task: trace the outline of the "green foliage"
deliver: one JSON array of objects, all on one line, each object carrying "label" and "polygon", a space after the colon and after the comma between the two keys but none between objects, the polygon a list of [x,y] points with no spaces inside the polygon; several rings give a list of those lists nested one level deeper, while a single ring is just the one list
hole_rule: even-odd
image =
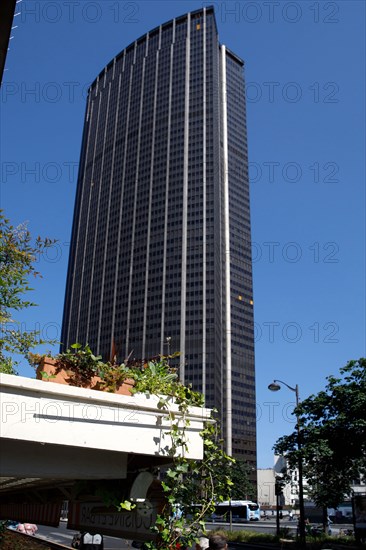
[{"label": "green foliage", "polygon": [[129,511],[130,511],[136,507],[136,505],[127,500],[124,500],[126,501],[120,503],[119,507],[121,508],[119,509],[123,509]]},{"label": "green foliage", "polygon": [[[209,532],[221,534],[226,537],[229,542],[240,543],[259,543],[272,543],[270,547],[275,543],[281,542],[281,547],[283,547],[283,543],[281,539],[291,540],[293,537],[291,533],[288,529],[281,529],[280,534],[278,535],[243,530],[227,531],[223,529],[219,529]],[[321,548],[341,548],[348,545],[354,547],[355,543],[354,537],[346,536],[329,536],[323,533],[320,533],[315,536],[306,535],[307,547],[313,550],[321,550]],[[293,542],[289,542],[289,548],[299,548],[297,541],[293,539]]]},{"label": "green foliage", "polygon": [[[115,392],[127,379],[134,380],[134,386],[130,393],[141,393],[167,396],[161,399],[159,405],[162,409],[173,396],[181,411],[185,408],[185,403],[196,406],[203,407],[204,399],[201,394],[192,390],[191,386],[184,386],[179,380],[175,369],[169,366],[169,360],[179,355],[178,353],[168,356],[164,356],[143,362],[134,360],[127,360],[120,364],[102,361],[102,356],[95,356],[88,344],[84,346],[75,342],[70,348],[54,357],[56,364],[55,372],[66,370],[73,385],[82,387],[88,385],[93,377],[98,376],[101,380],[94,388],[111,392]],[[35,366],[41,365],[44,355],[29,353],[29,361]],[[46,374],[42,372],[42,377],[47,378],[53,377]]]},{"label": "green foliage", "polygon": [[[159,408],[166,411],[170,424],[171,445],[168,452],[172,458],[172,465],[166,470],[162,484],[166,499],[166,504],[162,513],[157,518],[153,530],[157,535],[156,541],[147,544],[150,549],[169,549],[175,546],[178,541],[184,541],[184,546],[190,547],[197,539],[199,533],[205,530],[205,517],[214,511],[215,503],[230,498],[231,483],[228,465],[235,462],[222,451],[222,441],[218,439],[218,425],[211,418],[206,422],[204,430],[200,434],[203,440],[204,456],[202,461],[188,460],[185,456],[187,449],[186,428],[190,425],[187,416],[190,407],[195,406],[201,407],[205,404],[202,394],[196,392],[189,386],[184,386],[179,380],[175,370],[169,366],[168,361],[177,354],[153,361],[149,361],[139,368],[128,368],[128,376],[136,381],[133,392],[141,392],[154,394],[160,396]],[[176,415],[170,410],[173,403],[177,405],[181,415]]]},{"label": "green foliage", "polygon": [[17,374],[17,373],[14,367],[14,362],[11,357],[7,357],[3,355],[0,360],[0,372],[6,374]]},{"label": "green foliage", "polygon": [[[160,399],[158,406],[162,411],[166,411],[170,426],[171,443],[168,453],[172,458],[172,464],[165,472],[162,485],[166,500],[163,512],[158,516],[153,529],[157,536],[156,541],[146,544],[150,549],[171,549],[179,541],[184,541],[184,546],[190,547],[197,539],[199,533],[204,532],[205,526],[205,517],[214,511],[215,503],[229,498],[232,484],[228,464],[234,464],[234,460],[227,456],[222,449],[222,442],[218,437],[218,425],[213,419],[209,419],[200,435],[203,440],[204,456],[201,462],[186,459],[187,443],[186,429],[189,425],[188,413],[191,406],[203,407],[205,398],[189,386],[184,386],[180,381],[174,368],[169,366],[169,360],[178,354],[173,355],[146,362],[142,365],[126,366],[127,376],[135,380],[135,385],[132,391],[158,395]],[[171,404],[177,404],[180,416],[171,411]]]},{"label": "green foliage", "polygon": [[[296,411],[300,418],[301,430],[301,454],[304,464],[304,474],[309,486],[309,495],[319,507],[337,507],[351,490],[352,480],[366,473],[366,359],[349,361],[345,367],[341,368],[339,377],[328,376],[325,390],[311,396],[300,403]],[[299,452],[297,448],[297,432],[280,438],[275,445],[275,453],[286,454],[290,467],[296,468],[299,458]]]},{"label": "green foliage", "polygon": [[57,360],[63,368],[73,370],[81,373],[87,377],[91,377],[99,374],[104,364],[102,361],[102,356],[95,356],[87,343],[84,347],[80,344],[76,343],[71,345],[71,346],[66,352],[58,354],[56,358]]},{"label": "green foliage", "polygon": [[102,377],[104,372],[110,370],[111,364],[102,362],[102,356],[95,356],[87,343],[84,347],[81,344],[75,343],[65,352],[58,354],[55,358],[57,362],[57,367],[56,371],[63,369],[67,371],[71,371],[71,375],[78,386],[83,386],[85,383],[90,381],[92,377],[97,376]]},{"label": "green foliage", "polygon": [[[178,422],[170,414],[171,426],[172,448],[177,454],[172,459],[172,465],[166,472],[162,485],[167,502],[162,514],[158,516],[156,523],[153,529],[157,535],[156,541],[148,543],[150,549],[173,549],[178,541],[188,548],[197,540],[200,533],[205,532],[205,517],[211,515],[215,508],[215,503],[229,499],[232,484],[230,478],[222,472],[227,472],[227,463],[234,462],[222,449],[222,441],[218,439],[218,424],[209,419],[200,435],[203,439],[204,456],[202,461],[195,461],[186,459],[184,453],[186,448],[185,429],[189,422],[178,426]],[[181,511],[182,515],[176,514],[177,510]],[[182,401],[180,407],[182,411]]]},{"label": "green foliage", "polygon": [[34,266],[37,259],[44,249],[50,246],[55,242],[48,239],[43,240],[38,236],[34,243],[25,224],[15,227],[11,225],[9,220],[5,217],[2,210],[0,210],[0,322],[1,326],[0,347],[0,371],[9,374],[16,374],[17,361],[12,358],[13,354],[19,354],[27,357],[29,350],[39,344],[55,342],[51,341],[46,342],[40,339],[38,331],[28,332],[22,332],[18,324],[13,318],[13,313],[34,306],[34,303],[25,299],[24,295],[33,289],[29,286],[29,276],[40,276]]},{"label": "green foliage", "polygon": [[41,371],[42,379],[47,380],[52,379],[56,377],[54,374],[48,374],[47,372],[43,371]]},{"label": "green foliage", "polygon": [[236,459],[231,462],[227,462],[223,464],[224,470],[219,474],[225,475],[231,480],[231,487],[230,496],[232,500],[244,500],[256,498],[255,488],[249,478],[251,470],[247,462],[239,459]]},{"label": "green foliage", "polygon": [[[198,392],[193,391],[191,386],[185,386],[180,382],[175,369],[169,366],[169,360],[179,355],[179,353],[175,353],[169,356],[163,356],[158,359],[148,361],[136,369],[136,365],[128,366],[126,371],[129,378],[133,378],[135,382],[134,392],[150,393],[156,395],[163,395],[173,397],[181,410],[183,411],[187,405],[202,407],[204,404],[204,397]],[[163,407],[168,402],[161,399],[160,406]]]},{"label": "green foliage", "polygon": [[[116,392],[118,389],[128,377],[129,371],[128,367],[124,364],[120,365],[102,361],[102,356],[95,356],[87,343],[84,347],[77,343],[70,346],[67,351],[59,354],[54,357],[56,374],[62,370],[67,371],[69,378],[70,384],[80,387],[88,386],[93,377],[100,377],[101,381],[94,385],[93,388],[112,392]],[[29,362],[36,367],[41,364],[45,356],[36,354],[29,353]],[[46,379],[55,377],[55,375],[49,375],[45,372],[41,371],[42,378]]]}]

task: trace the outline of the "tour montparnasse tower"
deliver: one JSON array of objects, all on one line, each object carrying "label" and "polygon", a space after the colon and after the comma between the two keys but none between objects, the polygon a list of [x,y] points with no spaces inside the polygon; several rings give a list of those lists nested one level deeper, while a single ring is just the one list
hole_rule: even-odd
[{"label": "tour montparnasse tower", "polygon": [[180,350],[179,377],[206,395],[206,406],[215,407],[221,412],[224,436],[228,452],[256,467],[256,426],[252,274],[245,92],[242,60],[219,42],[213,7],[208,7],[178,17],[143,35],[113,58],[90,87],[86,112],[73,225],[61,341],[65,348],[76,342],[89,344],[95,353],[109,359],[113,348],[121,361],[131,353],[133,358],[145,358]]}]

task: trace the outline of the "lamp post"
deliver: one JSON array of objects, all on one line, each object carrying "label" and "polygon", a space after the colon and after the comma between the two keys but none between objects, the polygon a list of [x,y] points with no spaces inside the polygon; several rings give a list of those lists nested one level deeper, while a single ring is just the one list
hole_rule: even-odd
[{"label": "lamp post", "polygon": [[[301,452],[301,436],[300,419],[298,414],[296,414],[297,444],[299,455],[298,460],[299,482],[298,480],[299,488],[299,508],[300,512],[299,527],[299,531],[300,543],[303,547],[306,541],[305,536],[305,523],[304,504],[303,481],[303,464]],[[294,389],[286,383],[282,381],[278,380],[274,380],[270,385],[269,383],[268,389],[272,391],[279,391],[281,388],[280,384],[282,384],[295,393],[296,397],[296,408],[299,404],[299,391],[297,383]]]}]

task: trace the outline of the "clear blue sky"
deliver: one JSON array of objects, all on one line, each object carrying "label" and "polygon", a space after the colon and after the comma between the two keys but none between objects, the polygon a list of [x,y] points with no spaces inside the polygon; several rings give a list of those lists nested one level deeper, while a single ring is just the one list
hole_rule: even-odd
[{"label": "clear blue sky", "polygon": [[[258,421],[258,465],[269,468],[273,462],[272,445],[279,436],[292,430],[294,423],[290,415],[295,395],[287,389],[272,395],[266,388],[273,377],[299,387],[302,398],[323,388],[326,376],[335,372],[350,359],[365,356],[365,104],[365,4],[361,1],[302,1],[291,2],[269,1],[211,2],[215,5],[221,42],[244,59],[246,64],[248,131],[250,161],[255,312]],[[18,317],[24,330],[40,329],[44,337],[60,338],[60,331],[75,191],[87,86],[114,55],[144,33],[171,18],[203,6],[198,2],[87,0],[72,1],[24,0],[19,6],[1,94],[1,204],[15,225],[27,220],[31,234],[57,238],[59,243],[38,264],[44,278],[34,281],[33,299],[40,306]],[[33,370],[24,362],[20,374],[33,377]]]}]

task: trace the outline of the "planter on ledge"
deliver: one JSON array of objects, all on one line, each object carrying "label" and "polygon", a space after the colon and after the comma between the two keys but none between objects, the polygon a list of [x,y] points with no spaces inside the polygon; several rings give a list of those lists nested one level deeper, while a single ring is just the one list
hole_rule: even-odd
[{"label": "planter on ledge", "polygon": [[43,357],[36,370],[36,379],[50,382],[91,389],[124,395],[130,395],[135,382],[133,379],[126,379],[120,384],[117,383],[115,389],[111,389],[108,385],[106,386],[102,378],[98,376],[87,377],[74,371],[74,370],[63,368],[56,360],[49,357]]}]

